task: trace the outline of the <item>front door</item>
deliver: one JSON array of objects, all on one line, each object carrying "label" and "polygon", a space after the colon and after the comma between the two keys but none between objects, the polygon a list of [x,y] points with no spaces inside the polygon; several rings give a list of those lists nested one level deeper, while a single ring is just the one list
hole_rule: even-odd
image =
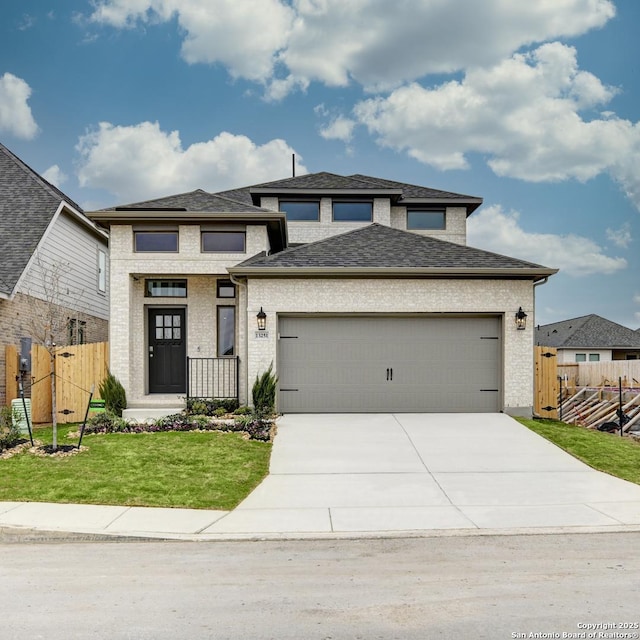
[{"label": "front door", "polygon": [[149,308],[148,327],[149,332],[148,341],[148,353],[149,393],[186,393],[186,362],[185,309],[181,308]]}]

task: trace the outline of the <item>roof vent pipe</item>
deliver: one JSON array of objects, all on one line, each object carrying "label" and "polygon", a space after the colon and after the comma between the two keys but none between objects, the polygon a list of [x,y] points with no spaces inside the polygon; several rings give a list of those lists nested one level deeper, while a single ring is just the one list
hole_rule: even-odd
[{"label": "roof vent pipe", "polygon": [[295,153],[293,153],[292,156],[292,177],[295,177]]}]

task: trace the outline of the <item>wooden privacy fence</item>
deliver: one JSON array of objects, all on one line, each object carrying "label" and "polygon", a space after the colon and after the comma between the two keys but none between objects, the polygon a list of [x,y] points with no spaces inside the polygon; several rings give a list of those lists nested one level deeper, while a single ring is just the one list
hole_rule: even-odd
[{"label": "wooden privacy fence", "polygon": [[621,377],[623,386],[640,388],[640,360],[615,360],[605,362],[591,362],[562,364],[558,366],[558,375],[562,375],[568,387],[598,387],[617,386]]},{"label": "wooden privacy fence", "polygon": [[534,349],[534,415],[541,417],[552,419],[558,419],[558,407],[559,389],[557,355],[557,350],[554,348],[536,346]]},{"label": "wooden privacy fence", "polygon": [[[109,346],[107,342],[61,347],[56,351],[55,365],[57,417],[59,423],[79,422],[83,420],[89,399],[91,386],[94,385],[94,397],[99,397],[98,386],[107,375],[109,363],[108,358]],[[31,384],[32,418],[33,423],[52,422],[52,402],[50,372],[50,354],[44,346],[33,345],[31,351],[31,379],[26,381],[25,388]],[[7,373],[6,382],[7,404],[16,396],[15,376],[18,370],[9,372],[9,364],[17,360],[15,347],[7,347],[6,351]]]}]

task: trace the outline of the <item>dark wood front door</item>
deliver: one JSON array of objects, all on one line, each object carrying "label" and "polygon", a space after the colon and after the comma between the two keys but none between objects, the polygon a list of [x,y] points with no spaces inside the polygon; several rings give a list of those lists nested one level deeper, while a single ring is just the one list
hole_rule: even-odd
[{"label": "dark wood front door", "polygon": [[149,308],[148,327],[149,332],[148,341],[149,387],[149,393],[186,393],[186,341],[185,310],[178,308]]}]

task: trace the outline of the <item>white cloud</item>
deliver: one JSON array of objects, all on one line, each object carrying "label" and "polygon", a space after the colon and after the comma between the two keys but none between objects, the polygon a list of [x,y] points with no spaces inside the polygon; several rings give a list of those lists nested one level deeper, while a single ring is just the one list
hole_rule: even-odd
[{"label": "white cloud", "polygon": [[627,248],[633,240],[631,232],[631,227],[629,223],[625,223],[621,228],[615,230],[608,228],[606,230],[607,239],[622,248]]},{"label": "white cloud", "polygon": [[531,53],[515,55],[492,68],[469,70],[462,81],[450,81],[430,90],[416,83],[396,90],[388,96],[362,101],[354,109],[355,116],[378,140],[381,145],[404,151],[421,162],[443,169],[462,169],[468,166],[467,154],[478,153],[488,156],[487,162],[496,174],[531,181],[558,181],[572,178],[585,181],[605,171],[619,182],[640,209],[640,179],[637,168],[640,157],[640,126],[607,113],[605,117],[588,120],[579,115],[582,110],[593,109],[607,103],[615,93],[614,89],[605,86],[593,75],[578,69],[575,49],[557,42],[543,45]]},{"label": "white cloud", "polygon": [[95,22],[108,24],[120,28],[129,28],[140,22],[165,22],[176,16],[179,25],[185,35],[182,47],[182,57],[189,63],[220,63],[226,66],[232,76],[265,82],[273,75],[277,54],[286,44],[294,17],[292,9],[285,3],[278,0],[105,0],[98,3],[90,19]]},{"label": "white cloud", "polygon": [[353,134],[353,130],[356,124],[354,120],[349,119],[342,116],[338,116],[334,118],[326,125],[320,129],[320,135],[326,139],[331,139],[340,140],[346,143],[351,141]]},{"label": "white cloud", "polygon": [[[391,6],[387,0],[189,0],[97,0],[90,20],[120,28],[131,27],[139,23],[166,22],[175,16],[184,33],[183,56],[188,62],[219,63],[226,65],[232,75],[261,81],[275,80],[275,86],[268,92],[271,97],[281,97],[296,86],[305,87],[314,80],[332,86],[344,86],[352,79],[371,90],[386,90],[431,73],[453,72],[473,66],[494,64],[524,46],[566,36],[576,36],[603,25],[616,14],[612,0],[561,0],[530,2],[506,2],[502,0],[461,0],[457,2],[409,0]],[[275,74],[276,62],[282,66],[283,72]]]},{"label": "white cloud", "polygon": [[[183,149],[178,131],[162,132],[158,123],[143,122],[132,126],[117,126],[110,123],[101,123],[97,129],[81,137],[77,148],[81,156],[78,177],[80,186],[105,189],[115,195],[120,202],[133,201],[201,188],[209,192],[286,177],[290,175],[292,148],[282,139],[274,139],[262,145],[258,145],[245,136],[223,132],[210,140],[194,144]],[[307,168],[297,163],[296,174],[304,174]]]},{"label": "white cloud", "polygon": [[635,294],[633,298],[634,303],[639,304],[640,304],[640,294]]},{"label": "white cloud", "polygon": [[627,262],[624,258],[605,256],[602,248],[589,238],[572,234],[560,235],[527,232],[519,225],[519,214],[515,212],[505,212],[498,204],[485,208],[468,219],[468,237],[470,245],[502,254],[511,255],[522,259],[554,268],[559,268],[562,272],[572,276],[585,276],[595,274],[611,274],[627,267]]},{"label": "white cloud", "polygon": [[28,101],[32,91],[26,81],[10,73],[5,73],[0,79],[0,132],[6,132],[23,139],[33,139],[38,132],[38,127],[33,117]]},{"label": "white cloud", "polygon": [[67,181],[68,177],[60,168],[56,163],[42,173],[42,177],[46,179],[49,182],[58,187],[60,187],[63,183]]},{"label": "white cloud", "polygon": [[32,28],[36,22],[35,16],[25,13],[18,24],[18,28],[20,31],[24,31],[28,30]]}]

